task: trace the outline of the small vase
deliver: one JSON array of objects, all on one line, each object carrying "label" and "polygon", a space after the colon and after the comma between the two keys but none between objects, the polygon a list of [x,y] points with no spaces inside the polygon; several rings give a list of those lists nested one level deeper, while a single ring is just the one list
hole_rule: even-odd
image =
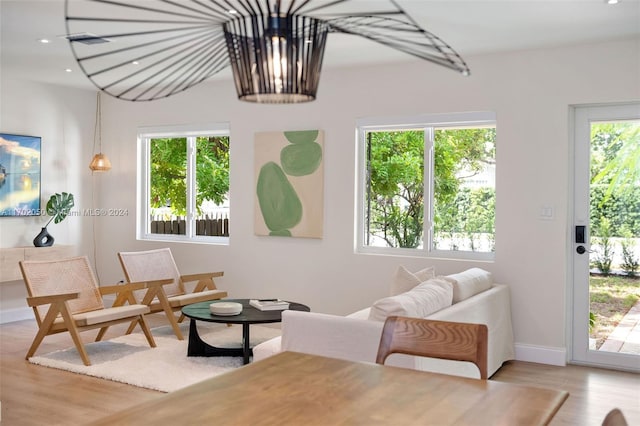
[{"label": "small vase", "polygon": [[43,227],[38,235],[34,238],[33,243],[35,247],[49,247],[53,245],[54,241],[54,237],[48,233],[47,228]]}]

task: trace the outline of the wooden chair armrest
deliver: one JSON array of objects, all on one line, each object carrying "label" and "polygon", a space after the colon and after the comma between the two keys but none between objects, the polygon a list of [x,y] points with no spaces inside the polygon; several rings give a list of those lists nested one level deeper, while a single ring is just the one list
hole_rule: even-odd
[{"label": "wooden chair armrest", "polygon": [[107,286],[103,286],[99,287],[100,293],[102,295],[110,294],[133,291],[145,289],[152,287],[157,287],[172,283],[174,281],[171,279],[161,279],[163,280],[146,281],[120,284]]},{"label": "wooden chair armrest", "polygon": [[183,282],[190,282],[197,281],[205,279],[210,279],[215,277],[219,277],[223,276],[224,272],[222,271],[216,271],[218,272],[213,272],[193,274],[182,275],[181,278]]},{"label": "wooden chair armrest", "polygon": [[[120,293],[124,291],[129,291],[133,290],[142,289],[143,287],[136,288],[132,288],[126,284],[115,284],[117,285],[101,286],[99,287],[99,291],[101,295],[115,294]],[[126,286],[127,288],[124,287]]]},{"label": "wooden chair armrest", "polygon": [[67,293],[52,295],[41,296],[27,297],[26,299],[28,306],[32,307],[41,305],[46,304],[74,299],[79,297],[78,291],[73,293]]},{"label": "wooden chair armrest", "polygon": [[[165,285],[170,284],[174,282],[174,279],[168,278],[169,279],[164,279],[148,281],[140,282],[140,283],[144,285],[144,288],[161,287]],[[130,283],[133,284],[138,284],[136,283]]]}]

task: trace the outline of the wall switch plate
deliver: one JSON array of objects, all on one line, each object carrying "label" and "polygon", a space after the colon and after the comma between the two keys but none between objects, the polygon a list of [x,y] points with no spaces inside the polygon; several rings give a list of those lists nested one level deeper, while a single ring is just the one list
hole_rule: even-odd
[{"label": "wall switch plate", "polygon": [[539,218],[542,220],[553,220],[554,218],[554,209],[552,206],[544,205],[540,207],[540,211]]}]

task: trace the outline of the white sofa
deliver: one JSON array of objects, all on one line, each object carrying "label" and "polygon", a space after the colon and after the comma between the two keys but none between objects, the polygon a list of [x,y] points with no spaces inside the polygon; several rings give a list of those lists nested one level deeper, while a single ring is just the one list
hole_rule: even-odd
[{"label": "white sofa", "polygon": [[[283,351],[294,351],[356,361],[375,362],[378,347],[384,322],[377,312],[377,320],[369,319],[374,316],[370,307],[351,314],[345,317],[319,313],[292,311],[284,311],[282,317],[282,335],[257,345],[253,350],[254,362]],[[472,323],[481,323],[488,325],[488,375],[495,373],[505,361],[514,359],[515,354],[512,328],[509,290],[508,286],[492,283],[489,273],[475,268],[458,275],[458,279],[466,274],[466,278],[460,279],[450,305],[426,316],[430,319]],[[469,363],[393,354],[387,360],[386,364],[402,367],[478,378],[480,373],[473,364]],[[389,306],[389,302],[408,294],[404,293],[375,302],[373,306],[378,309],[380,305]],[[416,316],[403,312],[395,312],[392,307],[390,314],[395,315]],[[484,274],[479,288],[478,271]],[[456,274],[444,278],[454,282]],[[470,284],[465,286],[464,279]]]}]

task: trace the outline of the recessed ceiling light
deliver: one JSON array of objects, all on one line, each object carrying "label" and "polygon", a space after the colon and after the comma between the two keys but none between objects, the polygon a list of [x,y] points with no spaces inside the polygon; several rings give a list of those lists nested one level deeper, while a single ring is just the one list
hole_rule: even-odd
[{"label": "recessed ceiling light", "polygon": [[230,14],[237,14],[238,12],[234,9],[229,9],[227,12]]},{"label": "recessed ceiling light", "polygon": [[70,73],[72,72],[72,69],[68,68],[67,69],[66,67],[65,72]]},{"label": "recessed ceiling light", "polygon": [[43,38],[41,39],[38,40],[38,41],[43,44],[47,44],[51,42],[49,39]]},{"label": "recessed ceiling light", "polygon": [[134,61],[131,62],[132,65],[139,65],[139,62],[134,60]]},{"label": "recessed ceiling light", "polygon": [[619,2],[619,0],[605,0],[607,4],[618,4]]}]

